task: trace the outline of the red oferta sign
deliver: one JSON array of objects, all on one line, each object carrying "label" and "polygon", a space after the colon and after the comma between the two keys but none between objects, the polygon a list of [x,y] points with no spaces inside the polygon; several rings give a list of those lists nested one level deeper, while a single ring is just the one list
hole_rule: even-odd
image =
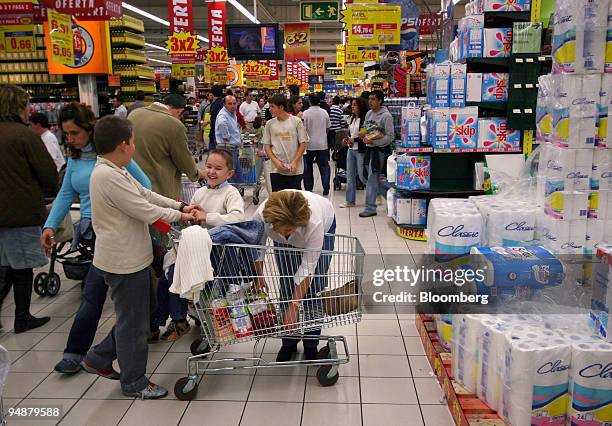
[{"label": "red oferta sign", "polygon": [[208,21],[210,44],[210,48],[219,46],[223,47],[227,47],[227,43],[225,26],[226,22],[226,2],[224,1],[215,1],[207,3],[208,7]]},{"label": "red oferta sign", "polygon": [[83,21],[104,21],[113,18],[118,18],[122,16],[122,0],[40,0],[40,15],[46,16],[44,9],[53,9],[60,13],[71,15],[77,19]]},{"label": "red oferta sign", "polygon": [[168,0],[169,17],[170,25],[170,34],[166,42],[166,46],[169,54],[174,58],[182,58],[193,59],[197,53],[199,46],[199,42],[193,30],[193,13],[192,0]]}]

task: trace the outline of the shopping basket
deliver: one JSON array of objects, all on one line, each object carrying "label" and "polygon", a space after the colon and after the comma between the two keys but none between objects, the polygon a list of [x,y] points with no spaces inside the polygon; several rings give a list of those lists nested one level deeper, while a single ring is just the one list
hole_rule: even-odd
[{"label": "shopping basket", "polygon": [[229,183],[237,188],[243,197],[246,189],[252,188],[254,194],[258,194],[260,189],[260,184],[257,173],[257,145],[250,140],[250,134],[246,133],[242,135],[241,145],[218,144],[217,148],[230,152],[233,158],[234,172],[234,176],[229,179]]},{"label": "shopping basket", "polygon": [[[187,376],[177,380],[174,391],[179,400],[190,400],[195,397],[200,376],[205,373],[228,370],[301,366],[316,366],[318,382],[325,387],[335,384],[339,378],[338,365],[349,362],[350,356],[345,336],[320,335],[309,333],[323,329],[357,323],[361,318],[361,281],[363,274],[364,251],[357,238],[329,233],[326,237],[333,239],[333,250],[312,250],[273,245],[213,244],[210,257],[214,268],[214,280],[206,284],[194,306],[202,327],[202,337],[193,342],[187,364]],[[313,339],[327,343],[319,351],[317,359],[280,362],[270,362],[257,355],[257,347],[261,340],[267,338]],[[311,276],[310,290],[300,299],[292,299],[295,271],[303,258],[318,256],[317,268]],[[254,340],[253,357],[241,358],[207,359],[225,346]],[[171,242],[177,247],[180,243],[180,231],[172,228],[169,232]],[[293,308],[297,311],[297,320],[287,321],[287,312]],[[342,345],[344,354],[337,349],[338,342]],[[221,362],[232,366],[219,366]]]}]

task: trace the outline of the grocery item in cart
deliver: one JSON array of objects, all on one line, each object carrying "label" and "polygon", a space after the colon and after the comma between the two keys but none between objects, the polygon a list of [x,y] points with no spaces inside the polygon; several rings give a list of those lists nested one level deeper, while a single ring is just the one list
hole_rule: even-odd
[{"label": "grocery item in cart", "polygon": [[230,342],[235,338],[232,324],[227,305],[228,303],[226,299],[222,298],[211,300],[209,312],[214,322],[214,332],[219,342]]},{"label": "grocery item in cart", "polygon": [[235,336],[238,338],[242,338],[250,336],[253,334],[253,329],[249,314],[247,303],[241,287],[235,284],[231,284],[228,289],[227,295],[228,305],[228,310]]},{"label": "grocery item in cart", "polygon": [[253,328],[255,335],[267,335],[274,331],[278,321],[274,306],[269,300],[268,295],[262,291],[255,296],[255,300],[248,305],[248,309],[252,317]]}]

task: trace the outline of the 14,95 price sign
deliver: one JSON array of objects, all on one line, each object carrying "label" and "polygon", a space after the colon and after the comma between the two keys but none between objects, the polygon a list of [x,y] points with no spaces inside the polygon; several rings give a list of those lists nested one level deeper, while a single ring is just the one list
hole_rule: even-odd
[{"label": "14,95 price sign", "polygon": [[69,15],[62,14],[48,8],[48,18],[50,45],[50,53],[52,61],[58,63],[71,66],[74,65],[74,57],[73,36],[71,19]]}]

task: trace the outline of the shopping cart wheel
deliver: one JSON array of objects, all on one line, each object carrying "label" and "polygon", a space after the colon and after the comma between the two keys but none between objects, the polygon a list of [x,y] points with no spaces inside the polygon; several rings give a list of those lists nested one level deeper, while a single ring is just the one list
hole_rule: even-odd
[{"label": "shopping cart wheel", "polygon": [[195,356],[203,354],[209,352],[211,348],[208,342],[201,338],[197,338],[199,339],[194,340],[191,345],[190,348],[191,353]]},{"label": "shopping cart wheel", "polygon": [[53,272],[48,275],[45,281],[45,286],[46,294],[52,297],[57,295],[59,291],[61,284],[61,279],[58,274]]},{"label": "shopping cart wheel", "polygon": [[34,290],[37,295],[42,296],[46,296],[46,285],[45,283],[47,279],[48,275],[48,273],[44,272],[40,272],[42,273],[37,274],[34,280]]},{"label": "shopping cart wheel", "polygon": [[188,377],[181,377],[176,383],[174,389],[175,396],[180,400],[185,401],[191,401],[195,396],[197,392],[198,385],[196,381],[191,379]]},{"label": "shopping cart wheel", "polygon": [[339,377],[339,373],[337,370],[334,376],[329,377],[328,375],[333,366],[331,365],[325,365],[318,368],[316,373],[317,379],[321,386],[325,387],[332,386],[338,381]]}]

